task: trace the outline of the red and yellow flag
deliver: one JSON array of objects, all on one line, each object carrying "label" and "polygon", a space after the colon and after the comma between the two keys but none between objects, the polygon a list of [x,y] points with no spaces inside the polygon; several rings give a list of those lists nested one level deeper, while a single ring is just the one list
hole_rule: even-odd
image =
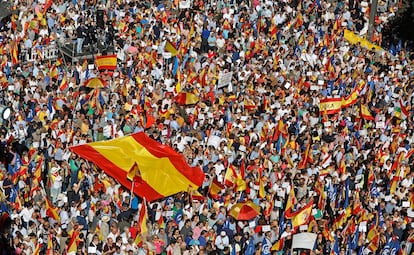
[{"label": "red and yellow flag", "polygon": [[53,236],[54,235],[50,234],[48,236],[47,246],[46,255],[53,255]]},{"label": "red and yellow flag", "polygon": [[211,182],[209,189],[209,193],[212,197],[216,199],[217,197],[218,199],[218,195],[223,188],[224,190],[224,186],[215,179]]},{"label": "red and yellow flag", "polygon": [[140,232],[141,234],[146,233],[148,232],[147,221],[147,215],[146,200],[144,199],[142,203],[141,209],[140,210],[138,222],[139,224]]},{"label": "red and yellow flag", "polygon": [[306,168],[308,162],[309,163],[313,163],[313,159],[311,147],[311,143],[309,143],[304,153],[302,160],[299,162],[298,167],[299,170]]},{"label": "red and yellow flag", "polygon": [[366,120],[375,120],[375,118],[374,118],[369,110],[369,108],[365,105],[361,104],[361,108],[360,109],[361,113],[361,117]]},{"label": "red and yellow flag", "polygon": [[68,87],[69,84],[67,78],[65,74],[61,82],[60,83],[59,89],[61,92],[65,91]]},{"label": "red and yellow flag", "polygon": [[52,218],[57,221],[60,221],[60,217],[58,213],[57,214],[57,209],[53,207],[53,206],[50,201],[47,197],[45,197],[46,207],[46,215]]},{"label": "red and yellow flag", "polygon": [[307,224],[312,214],[313,199],[310,201],[309,201],[307,205],[296,212],[295,211],[295,215],[292,218],[292,224],[293,228],[306,224]]},{"label": "red and yellow flag", "polygon": [[77,251],[78,242],[78,238],[80,233],[79,230],[77,230],[72,233],[71,238],[67,247],[67,253],[72,253],[70,252],[76,253]]},{"label": "red and yellow flag", "polygon": [[42,247],[42,243],[38,242],[36,246],[34,252],[33,250],[33,255],[39,255],[40,253],[40,251]]},{"label": "red and yellow flag", "polygon": [[96,59],[96,63],[98,70],[105,70],[103,69],[110,70],[115,70],[117,65],[117,56],[115,55],[107,55],[103,56],[97,56]]},{"label": "red and yellow flag", "polygon": [[171,56],[176,56],[178,53],[178,51],[174,45],[169,41],[167,41],[165,47],[165,51],[170,52],[171,54]]},{"label": "red and yellow flag", "polygon": [[11,54],[12,60],[12,64],[14,65],[18,64],[19,60],[18,59],[18,42],[19,44],[18,40],[15,40],[12,45]]},{"label": "red and yellow flag", "polygon": [[[131,189],[134,183],[133,190],[135,194],[141,197],[145,197],[149,201],[151,201],[169,196],[179,192],[186,191],[190,188],[197,188],[202,185],[204,178],[204,174],[199,167],[190,167],[183,156],[178,153],[168,146],[159,143],[149,137],[145,133],[141,132],[130,136],[126,136],[108,141],[97,142],[71,147],[70,149],[81,157],[93,162],[106,173],[115,179],[126,188]],[[139,172],[131,181],[127,176],[130,171],[136,165]]]},{"label": "red and yellow flag", "polygon": [[195,104],[199,101],[199,97],[196,94],[187,92],[180,92],[175,98],[176,103],[177,103],[180,105],[190,105]]},{"label": "red and yellow flag", "polygon": [[342,107],[342,98],[328,98],[320,100],[320,114],[325,114],[323,113],[330,114],[334,114],[340,112],[340,111]]},{"label": "red and yellow flag", "polygon": [[236,179],[238,176],[235,170],[233,165],[231,163],[227,169],[225,176],[225,185],[232,188],[236,181]]},{"label": "red and yellow flag", "polygon": [[274,251],[281,251],[283,249],[284,245],[284,238],[279,239],[272,247],[271,250]]},{"label": "red and yellow flag", "polygon": [[57,78],[58,76],[58,71],[56,65],[53,65],[50,70],[50,77],[53,78]]},{"label": "red and yellow flag", "polygon": [[296,199],[294,189],[295,188],[291,187],[287,202],[286,203],[285,214],[286,218],[290,219],[294,208],[294,206],[296,203]]}]

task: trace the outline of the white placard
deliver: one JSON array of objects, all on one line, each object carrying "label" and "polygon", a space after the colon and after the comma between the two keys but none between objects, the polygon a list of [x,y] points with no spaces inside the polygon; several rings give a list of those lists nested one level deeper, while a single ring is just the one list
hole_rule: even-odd
[{"label": "white placard", "polygon": [[8,87],[8,91],[14,91],[15,87],[14,85],[9,85]]},{"label": "white placard", "polygon": [[94,68],[94,64],[89,64],[88,67],[89,70],[93,70]]},{"label": "white placard", "polygon": [[233,73],[234,72],[228,72],[226,73],[220,73],[218,82],[217,84],[218,88],[221,88],[229,85],[230,84],[231,84]]},{"label": "white placard", "polygon": [[385,196],[384,200],[387,202],[391,201],[392,197],[391,195],[386,195],[388,196]]},{"label": "white placard", "polygon": [[317,91],[321,88],[317,85],[311,85],[310,88],[310,90],[315,91]]},{"label": "white placard", "polygon": [[282,202],[280,201],[275,201],[274,206],[280,208],[282,207]]},{"label": "white placard", "polygon": [[411,207],[410,206],[410,203],[407,201],[403,201],[402,203],[402,207],[407,208]]},{"label": "white placard", "polygon": [[277,192],[277,195],[280,197],[284,197],[285,195],[285,191],[283,190],[281,190]]},{"label": "white placard", "polygon": [[316,84],[320,85],[324,85],[324,81],[322,80],[318,80],[318,83]]},{"label": "white placard", "polygon": [[164,59],[168,59],[172,58],[172,56],[171,52],[163,52],[162,54]]},{"label": "white placard", "polygon": [[315,241],[316,241],[317,235],[313,233],[301,233],[293,235],[292,245],[292,249],[313,249]]},{"label": "white placard", "polygon": [[262,228],[262,232],[266,232],[271,231],[271,229],[270,225],[263,225]]},{"label": "white placard", "polygon": [[312,76],[312,72],[309,71],[305,74],[308,76]]},{"label": "white placard", "polygon": [[330,121],[326,121],[325,123],[324,121],[324,127],[331,127],[332,123]]},{"label": "white placard", "polygon": [[359,135],[362,136],[366,136],[367,134],[367,130],[365,129],[363,129],[359,131]]},{"label": "white placard", "polygon": [[167,136],[168,134],[168,130],[165,129],[161,131],[161,135],[163,136]]},{"label": "white placard", "polygon": [[376,122],[376,128],[379,129],[384,129],[385,127],[385,122],[381,122],[383,121],[379,122]]},{"label": "white placard", "polygon": [[241,116],[240,119],[242,121],[247,121],[248,119],[248,117],[246,116]]},{"label": "white placard", "polygon": [[302,225],[299,227],[300,231],[307,231],[308,227],[308,225]]},{"label": "white placard", "polygon": [[367,226],[362,226],[360,225],[358,229],[359,229],[360,232],[365,232],[363,233],[367,232]]},{"label": "white placard", "polygon": [[138,105],[138,100],[136,99],[132,99],[132,104],[134,105]]},{"label": "white placard", "polygon": [[213,146],[215,148],[219,148],[220,143],[221,139],[219,136],[213,135],[209,137],[208,141],[207,146]]},{"label": "white placard", "polygon": [[182,9],[189,9],[191,6],[191,1],[187,0],[185,1],[180,1],[179,4],[179,8]]},{"label": "white placard", "polygon": [[318,212],[318,210],[316,209],[312,209],[312,215],[316,215]]},{"label": "white placard", "polygon": [[92,246],[89,246],[88,249],[88,254],[95,253],[97,252],[97,248]]},{"label": "white placard", "polygon": [[286,88],[284,89],[289,89],[291,85],[291,83],[290,82],[286,82],[284,86]]},{"label": "white placard", "polygon": [[165,214],[166,217],[172,217],[174,213],[173,211],[166,211]]},{"label": "white placard", "polygon": [[414,218],[414,211],[410,210],[407,211],[407,216],[411,218]]},{"label": "white placard", "polygon": [[250,228],[254,228],[256,225],[255,221],[251,221],[250,223],[249,221],[249,226]]},{"label": "white placard", "polygon": [[246,152],[246,147],[244,145],[240,145],[239,148],[240,151],[245,152]]}]

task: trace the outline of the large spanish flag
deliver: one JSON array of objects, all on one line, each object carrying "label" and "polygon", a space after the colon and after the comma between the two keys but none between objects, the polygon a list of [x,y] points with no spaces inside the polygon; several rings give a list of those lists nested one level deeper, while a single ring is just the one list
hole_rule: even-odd
[{"label": "large spanish flag", "polygon": [[96,63],[98,70],[115,70],[117,65],[117,56],[115,55],[106,55],[104,56],[97,56],[96,59]]},{"label": "large spanish flag", "polygon": [[321,100],[320,101],[320,114],[325,114],[323,113],[330,114],[334,114],[340,112],[340,111],[342,107],[342,98],[326,98]]},{"label": "large spanish flag", "polygon": [[166,197],[182,191],[188,191],[189,188],[198,188],[203,182],[204,178],[204,174],[199,167],[190,167],[183,156],[179,154],[170,147],[159,143],[148,137],[144,132],[140,132],[131,135],[107,141],[103,141],[80,145],[69,148],[81,157],[93,162],[106,173],[114,178],[128,189],[132,189],[135,194],[150,201]]}]

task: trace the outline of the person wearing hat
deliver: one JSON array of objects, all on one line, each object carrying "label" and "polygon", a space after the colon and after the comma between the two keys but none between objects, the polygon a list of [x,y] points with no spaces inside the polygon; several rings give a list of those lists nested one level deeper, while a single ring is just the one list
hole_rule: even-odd
[{"label": "person wearing hat", "polygon": [[224,249],[227,247],[229,247],[229,239],[225,231],[221,231],[219,236],[217,236],[215,242],[215,246],[216,246],[218,250],[220,255],[223,255],[224,253]]}]

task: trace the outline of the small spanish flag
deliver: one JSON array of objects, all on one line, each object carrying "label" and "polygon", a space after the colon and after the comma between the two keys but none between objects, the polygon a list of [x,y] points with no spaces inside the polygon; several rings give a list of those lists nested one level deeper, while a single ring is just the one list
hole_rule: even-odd
[{"label": "small spanish flag", "polygon": [[361,113],[361,117],[366,120],[375,120],[375,119],[372,115],[369,109],[366,105],[361,104],[361,108],[360,109]]},{"label": "small spanish flag", "polygon": [[96,59],[96,63],[98,70],[115,70],[117,66],[117,56],[115,55],[106,55],[104,56],[97,56]]},{"label": "small spanish flag", "polygon": [[307,205],[295,213],[295,214],[292,218],[292,224],[293,228],[306,224],[307,224],[310,218],[312,212],[313,200],[312,198],[311,202],[310,200]]},{"label": "small spanish flag", "polygon": [[340,112],[340,111],[342,107],[342,98],[328,98],[320,100],[320,114],[334,114]]},{"label": "small spanish flag", "polygon": [[60,83],[59,90],[62,92],[66,90],[68,88],[69,84],[67,80],[67,78],[65,74],[64,76]]},{"label": "small spanish flag", "polygon": [[194,93],[184,92],[180,92],[175,98],[176,103],[180,105],[189,105],[196,104],[199,100],[199,98]]},{"label": "small spanish flag", "polygon": [[78,231],[80,230],[76,230],[75,232],[74,230],[71,236],[70,240],[67,247],[67,253],[76,253],[77,251],[78,241],[80,232]]},{"label": "small spanish flag", "polygon": [[52,218],[57,221],[60,221],[60,217],[57,212],[57,209],[53,207],[53,206],[50,201],[47,197],[45,197],[46,207],[46,215]]},{"label": "small spanish flag", "polygon": [[167,41],[165,47],[165,49],[166,51],[171,53],[171,56],[176,56],[178,53],[178,51],[174,45],[169,41]]},{"label": "small spanish flag", "polygon": [[279,239],[272,247],[271,250],[274,251],[281,251],[283,249],[284,245],[284,238]]},{"label": "small spanish flag", "polygon": [[210,195],[214,198],[218,198],[218,195],[223,188],[224,190],[224,186],[215,179],[211,182],[209,190]]}]

